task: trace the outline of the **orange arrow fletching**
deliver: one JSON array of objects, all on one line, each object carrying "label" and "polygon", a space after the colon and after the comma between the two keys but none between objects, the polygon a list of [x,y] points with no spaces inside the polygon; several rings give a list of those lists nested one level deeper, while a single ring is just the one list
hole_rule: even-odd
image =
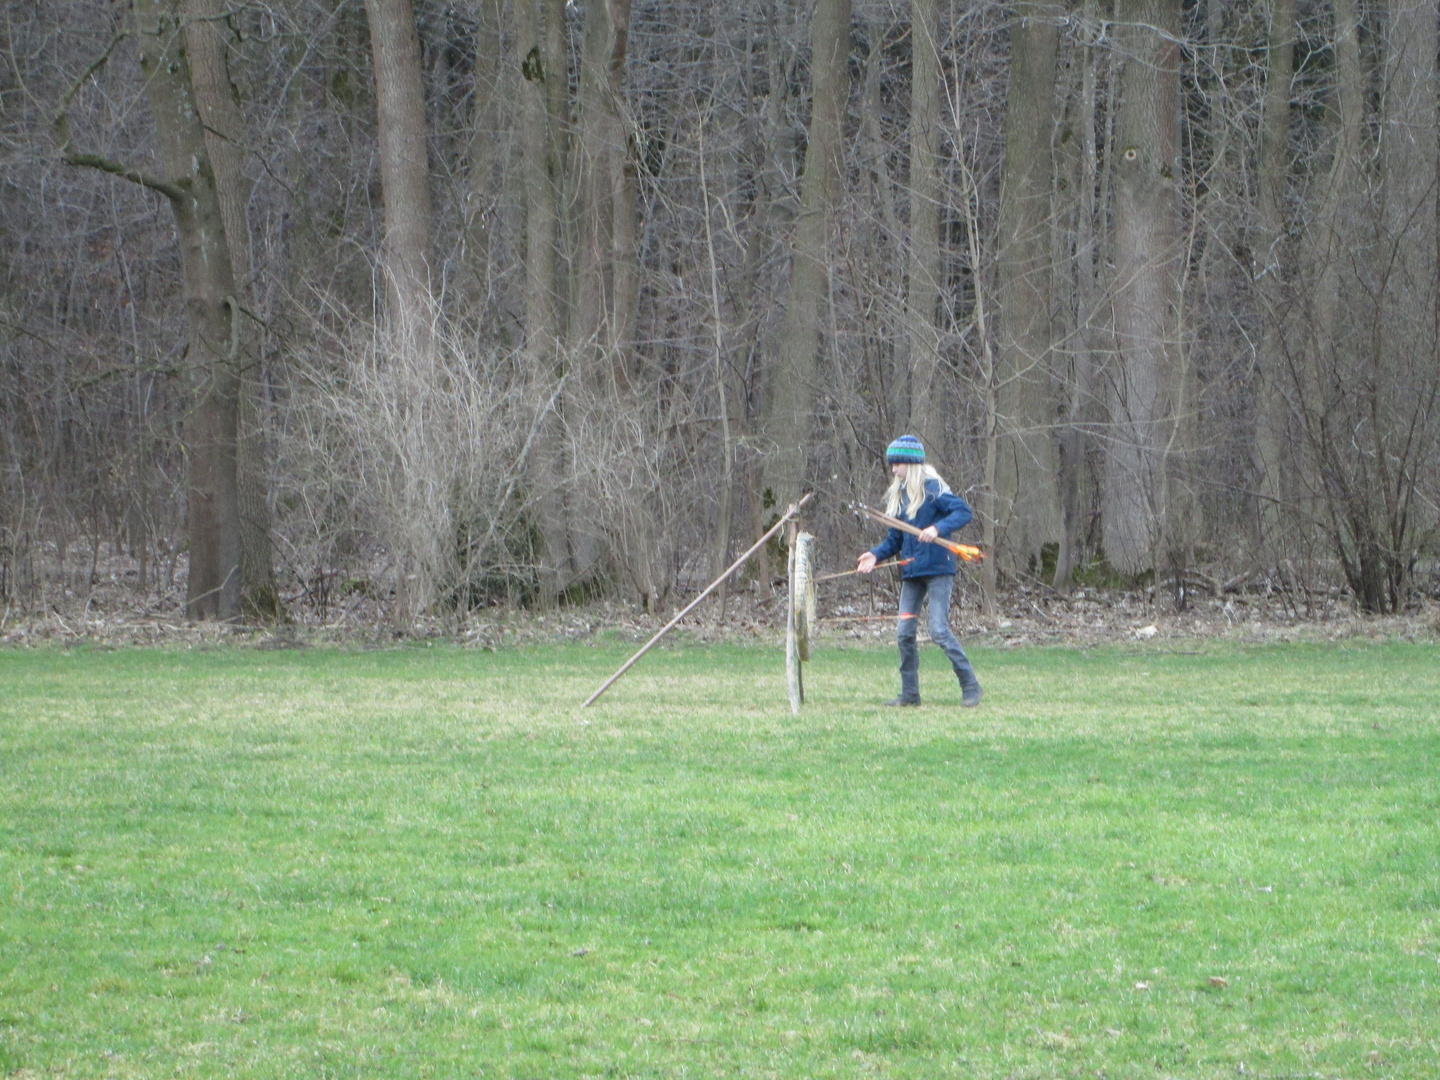
[{"label": "orange arrow fletching", "polygon": [[[859,503],[852,504],[852,506],[859,511],[877,521],[917,536],[921,533],[920,529],[899,519],[881,513]],[[936,542],[967,562],[975,562],[984,558],[984,552],[977,547],[937,538]]]},{"label": "orange arrow fletching", "polygon": [[966,562],[974,562],[984,558],[984,553],[977,547],[938,539],[939,543]]}]

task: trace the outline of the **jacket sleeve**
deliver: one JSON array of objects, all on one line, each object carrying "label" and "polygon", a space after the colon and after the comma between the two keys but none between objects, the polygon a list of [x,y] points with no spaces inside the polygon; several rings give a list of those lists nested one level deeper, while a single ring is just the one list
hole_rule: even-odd
[{"label": "jacket sleeve", "polygon": [[943,492],[936,495],[936,517],[933,523],[941,537],[946,537],[968,524],[973,518],[972,510],[966,501],[952,492]]},{"label": "jacket sleeve", "polygon": [[899,529],[891,528],[888,532],[885,540],[875,547],[871,549],[871,553],[875,555],[877,562],[883,561],[897,554],[901,549],[903,537]]}]

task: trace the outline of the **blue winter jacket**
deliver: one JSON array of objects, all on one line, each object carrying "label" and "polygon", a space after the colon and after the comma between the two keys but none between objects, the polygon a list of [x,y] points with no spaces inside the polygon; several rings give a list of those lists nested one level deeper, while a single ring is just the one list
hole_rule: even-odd
[{"label": "blue winter jacket", "polygon": [[[902,578],[906,579],[956,574],[957,570],[956,558],[950,551],[938,544],[922,542],[918,537],[892,527],[883,542],[871,550],[879,562],[899,554],[901,558],[914,560],[902,567]],[[969,504],[933,477],[925,482],[926,498],[913,518],[906,511],[903,492],[899,516],[921,529],[934,525],[942,539],[971,522],[973,515]]]}]

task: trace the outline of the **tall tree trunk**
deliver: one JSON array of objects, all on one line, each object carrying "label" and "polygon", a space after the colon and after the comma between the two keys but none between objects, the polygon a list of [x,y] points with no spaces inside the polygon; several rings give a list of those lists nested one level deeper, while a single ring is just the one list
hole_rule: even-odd
[{"label": "tall tree trunk", "polygon": [[[523,296],[525,335],[520,356],[535,402],[553,401],[564,377],[560,347],[563,301],[560,285],[559,244],[568,81],[564,37],[565,0],[517,0],[517,52],[522,72],[520,115],[525,199],[525,280]],[[535,446],[526,464],[538,527],[536,561],[540,605],[552,607],[558,598],[566,555],[560,437],[557,409],[553,405],[541,419]]]},{"label": "tall tree trunk", "polygon": [[420,48],[411,0],[366,0],[374,67],[381,189],[384,208],[384,237],[380,264],[387,287],[384,339],[389,356],[384,372],[404,410],[405,427],[394,434],[403,474],[396,490],[410,528],[404,531],[408,549],[397,553],[399,560],[394,616],[400,625],[409,625],[430,604],[435,586],[434,574],[444,561],[443,546],[448,543],[448,491],[440,490],[429,471],[431,434],[424,406],[438,392],[436,364],[438,304],[432,292],[431,249],[432,217]]},{"label": "tall tree trunk", "polygon": [[1290,110],[1297,0],[1272,0],[1269,51],[1258,157],[1257,202],[1258,229],[1253,249],[1253,269],[1265,310],[1260,350],[1259,397],[1257,405],[1255,459],[1259,483],[1259,536],[1262,549],[1277,558],[1282,551],[1287,494],[1285,482],[1288,409],[1285,394],[1286,349],[1284,316],[1286,256],[1284,245],[1286,232],[1285,207],[1290,165]]},{"label": "tall tree trunk", "polygon": [[1382,141],[1387,236],[1400,242],[1396,254],[1403,278],[1400,284],[1405,301],[1412,304],[1417,329],[1422,326],[1427,334],[1436,314],[1430,301],[1435,287],[1437,128],[1437,68],[1436,64],[1437,8],[1431,0],[1391,0],[1387,13],[1387,52],[1382,111],[1384,126]]},{"label": "tall tree trunk", "polygon": [[[981,526],[981,543],[986,551],[994,551],[997,540],[996,499],[999,443],[997,383],[998,359],[993,348],[989,314],[990,302],[983,276],[974,274],[972,310],[975,339],[979,345],[977,389],[981,404],[983,428],[982,470],[977,511]],[[975,269],[982,265],[980,215],[980,197],[968,152],[962,141],[956,147],[961,180],[959,197],[970,266]],[[998,574],[994,558],[986,558],[981,565],[982,608],[987,616],[996,616]]]},{"label": "tall tree trunk", "polygon": [[1382,107],[1383,238],[1381,271],[1386,287],[1379,323],[1381,334],[1379,391],[1383,399],[1380,406],[1396,420],[1396,430],[1382,433],[1387,438],[1398,435],[1408,410],[1405,402],[1396,396],[1416,358],[1424,357],[1419,366],[1436,364],[1437,276],[1437,97],[1437,8],[1434,0],[1390,0],[1387,13],[1387,55]]},{"label": "tall tree trunk", "polygon": [[1129,574],[1154,565],[1157,548],[1164,546],[1170,509],[1166,503],[1168,451],[1178,418],[1174,413],[1177,394],[1178,231],[1175,176],[1178,168],[1179,0],[1118,0],[1118,30],[1125,52],[1116,140],[1106,151],[1115,155],[1115,247],[1114,324],[1118,354],[1110,380],[1110,433],[1103,492],[1105,550],[1112,567]]},{"label": "tall tree trunk", "polygon": [[1300,250],[1304,253],[1296,276],[1302,302],[1301,347],[1292,353],[1289,376],[1304,434],[1297,477],[1300,492],[1298,514],[1306,528],[1306,540],[1314,542],[1327,516],[1332,539],[1338,527],[1328,512],[1325,457],[1333,452],[1332,412],[1336,398],[1330,374],[1346,371],[1351,361],[1345,350],[1358,331],[1345,315],[1345,298],[1358,295],[1356,247],[1361,246],[1366,78],[1361,62],[1359,24],[1355,0],[1333,0],[1333,37],[1334,73],[1327,120],[1334,133],[1330,141],[1330,162],[1313,189]]},{"label": "tall tree trunk", "polygon": [[1385,37],[1387,46],[1381,107],[1381,236],[1371,274],[1380,291],[1375,313],[1377,346],[1369,412],[1376,484],[1370,486],[1378,566],[1370,573],[1383,579],[1383,601],[1370,609],[1397,611],[1405,601],[1417,540],[1416,475],[1433,471],[1437,459],[1425,449],[1440,440],[1440,417],[1433,412],[1440,383],[1440,286],[1437,282],[1437,140],[1440,136],[1440,118],[1437,114],[1437,8],[1434,0],[1391,0],[1386,12]]},{"label": "tall tree trunk", "polygon": [[1352,248],[1358,241],[1358,217],[1362,171],[1361,157],[1364,132],[1366,80],[1361,63],[1356,0],[1334,0],[1334,31],[1335,77],[1332,109],[1336,124],[1333,154],[1328,174],[1322,183],[1318,211],[1307,236],[1307,265],[1315,274],[1311,326],[1314,333],[1301,386],[1312,395],[1318,395],[1326,354],[1333,357],[1342,328],[1342,294],[1356,291],[1343,285],[1353,275]]},{"label": "tall tree trunk", "polygon": [[[251,304],[247,210],[251,186],[244,169],[245,124],[231,83],[226,53],[224,13],[219,0],[187,0],[186,42],[195,98],[206,130],[205,141],[213,169],[238,301],[243,307]],[[241,319],[236,327],[238,391],[237,472],[240,531],[240,570],[243,612],[250,617],[273,621],[282,611],[273,568],[266,458],[262,411],[262,380],[257,336],[253,320]]]},{"label": "tall tree trunk", "polygon": [[185,422],[183,436],[188,456],[187,509],[189,544],[188,616],[193,619],[235,619],[241,615],[240,528],[236,471],[238,311],[224,219],[192,85],[178,5],[174,0],[136,0],[135,9],[141,47],[141,65],[156,127],[180,243],[189,329],[189,360],[196,377],[195,406]]},{"label": "tall tree trunk", "polygon": [[[881,351],[894,338],[889,354],[889,363],[880,365],[876,402],[885,430],[896,430],[899,424],[909,424],[909,375],[908,340],[902,315],[899,335],[891,331],[889,296],[894,295],[898,301],[896,311],[903,308],[903,283],[908,265],[909,245],[903,242],[904,230],[896,188],[887,160],[892,148],[881,129],[885,108],[882,92],[886,27],[878,19],[866,21],[865,34],[868,45],[864,82],[859,97],[859,132],[864,148],[862,156],[869,164],[866,197],[878,209],[879,225],[871,233],[864,258],[871,266],[872,289],[886,297],[885,309],[872,331],[882,338]],[[900,291],[891,294],[892,286]]]},{"label": "tall tree trunk", "polygon": [[1100,51],[1096,46],[1098,31],[1094,0],[1086,0],[1082,9],[1081,82],[1078,120],[1079,144],[1073,170],[1076,176],[1074,280],[1076,312],[1070,377],[1065,382],[1065,412],[1058,450],[1058,477],[1063,533],[1056,561],[1054,587],[1066,589],[1079,562],[1088,507],[1086,496],[1090,442],[1086,423],[1094,414],[1099,331],[1095,325],[1100,305],[1100,260],[1097,213],[1103,213],[1103,200],[1098,200],[1100,181],[1098,163],[1097,114]]},{"label": "tall tree trunk", "polygon": [[911,27],[912,84],[909,123],[910,166],[909,187],[909,235],[905,305],[904,369],[896,372],[896,381],[905,386],[910,428],[928,446],[938,446],[941,439],[942,411],[937,405],[936,373],[939,361],[940,335],[936,321],[942,273],[940,237],[940,214],[943,192],[938,142],[944,87],[941,68],[941,43],[938,36],[936,0],[912,0]]},{"label": "tall tree trunk", "polygon": [[420,48],[411,0],[365,0],[375,72],[379,162],[384,213],[384,236],[382,266],[388,293],[388,322],[396,348],[424,357],[433,346],[433,321],[436,314],[431,289],[431,241],[432,217]]},{"label": "tall tree trunk", "polygon": [[507,218],[507,205],[503,197],[507,144],[504,131],[519,74],[504,52],[505,0],[477,0],[473,97],[470,110],[464,211],[465,293],[470,316],[497,338],[508,343],[513,338],[512,318],[499,287],[505,276],[497,261],[497,239]]},{"label": "tall tree trunk", "polygon": [[638,258],[636,248],[636,176],[624,106],[624,78],[631,0],[591,0],[586,9],[572,170],[576,188],[573,236],[575,251],[573,337],[577,346],[590,353],[601,382],[620,389],[629,383],[628,358],[638,294]]},{"label": "tall tree trunk", "polygon": [[[570,177],[575,192],[568,233],[574,249],[570,341],[587,393],[585,406],[616,414],[627,406],[633,387],[633,332],[638,301],[637,180],[624,86],[631,0],[591,0],[586,7]],[[659,602],[658,539],[646,493],[636,489],[626,496],[625,504],[608,506],[619,522],[612,540],[618,547],[618,557],[647,611],[655,611]],[[601,555],[598,546],[587,534],[573,537],[571,549],[582,555],[578,569],[583,571]]]},{"label": "tall tree trunk", "polygon": [[[781,16],[785,0],[754,0],[754,24],[763,27],[763,76],[746,73],[751,86],[763,85],[767,91],[751,122],[749,153],[755,163],[753,207],[748,217],[749,227],[742,232],[735,224],[736,244],[744,244],[744,264],[733,285],[733,295],[739,308],[738,323],[746,329],[732,354],[736,370],[744,374],[736,388],[737,444],[754,445],[764,428],[764,387],[770,371],[764,357],[765,311],[771,301],[760,286],[767,266],[777,261],[781,238],[786,237],[795,218],[796,205],[790,181],[796,164],[797,148],[790,129],[782,122],[791,88]],[[753,454],[737,464],[739,489],[750,494],[748,509],[752,536],[767,529],[763,455]],[[753,575],[757,582],[770,583],[773,579],[768,547],[762,547],[753,558]],[[743,192],[750,185],[740,182],[736,187]],[[745,98],[755,100],[753,89]]]},{"label": "tall tree trunk", "polygon": [[[1403,603],[1416,553],[1417,477],[1432,466],[1440,372],[1436,365],[1437,317],[1436,187],[1437,183],[1436,9],[1432,1],[1399,0],[1378,10],[1369,36],[1380,78],[1362,62],[1359,5],[1353,0],[1334,0],[1335,114],[1339,120],[1333,160],[1307,238],[1313,337],[1307,365],[1298,372],[1307,446],[1330,539],[1358,604],[1369,612],[1393,611]],[[1366,108],[1378,83],[1378,108],[1372,113]]]},{"label": "tall tree trunk", "polygon": [[[735,465],[734,434],[732,427],[724,310],[721,298],[721,281],[712,219],[713,211],[706,160],[705,127],[703,120],[698,133],[697,160],[704,218],[704,229],[713,343],[714,382],[720,425],[722,468],[715,526],[711,541],[711,577],[728,563],[732,527]],[[723,581],[718,589],[722,617],[728,600],[728,583]]]},{"label": "tall tree trunk", "polygon": [[780,510],[798,498],[805,480],[820,341],[820,319],[829,291],[828,242],[843,172],[843,125],[849,94],[849,57],[851,6],[849,0],[817,0],[812,23],[812,111],[794,245],[788,303],[776,347],[769,385],[764,430],[768,451],[763,482]]},{"label": "tall tree trunk", "polygon": [[997,401],[1000,423],[997,468],[997,556],[1013,571],[1039,570],[1043,545],[1060,540],[1062,534],[1055,429],[1058,410],[1052,375],[1050,290],[1052,147],[1059,21],[1065,13],[1050,3],[1021,2],[1013,5],[1009,91],[1007,96],[1005,152],[1000,196],[997,277],[999,295]]}]

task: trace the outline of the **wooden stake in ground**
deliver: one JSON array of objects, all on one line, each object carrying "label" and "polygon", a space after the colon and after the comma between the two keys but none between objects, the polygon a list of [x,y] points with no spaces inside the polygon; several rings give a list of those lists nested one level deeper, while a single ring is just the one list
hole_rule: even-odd
[{"label": "wooden stake in ground", "polygon": [[783,516],[749,549],[648,641],[591,695],[583,704],[582,708],[588,707],[596,700],[685,616],[742,565],[773,536],[792,519],[814,494],[806,493],[798,502],[790,505]]},{"label": "wooden stake in ground", "polygon": [[803,684],[798,649],[796,619],[797,594],[796,583],[799,525],[798,521],[792,519],[787,530],[788,554],[787,579],[786,660],[786,675],[788,696],[792,714],[797,716],[804,699]]}]

